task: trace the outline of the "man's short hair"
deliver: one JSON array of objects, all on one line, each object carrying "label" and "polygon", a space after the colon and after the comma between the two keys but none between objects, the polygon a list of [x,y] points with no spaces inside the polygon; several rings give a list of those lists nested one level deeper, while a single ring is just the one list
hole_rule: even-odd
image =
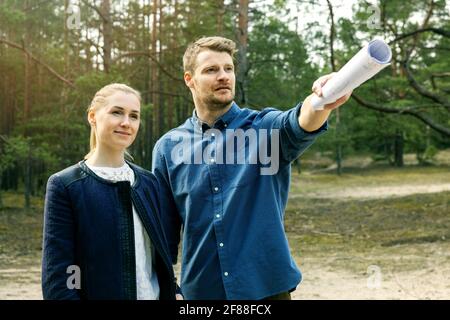
[{"label": "man's short hair", "polygon": [[225,52],[229,54],[234,60],[234,56],[237,51],[235,42],[229,39],[223,37],[217,36],[211,37],[203,37],[188,45],[183,57],[183,63],[184,71],[194,73],[196,66],[196,59],[198,55],[201,51],[208,50],[219,52]]}]

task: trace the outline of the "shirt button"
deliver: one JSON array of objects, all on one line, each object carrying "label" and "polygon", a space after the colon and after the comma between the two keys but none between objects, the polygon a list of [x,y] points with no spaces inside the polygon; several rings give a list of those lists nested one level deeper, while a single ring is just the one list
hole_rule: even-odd
[{"label": "shirt button", "polygon": [[214,191],[216,192],[220,189],[218,187],[214,187]]},{"label": "shirt button", "polygon": [[227,124],[225,122],[224,127],[227,127]]},{"label": "shirt button", "polygon": [[228,272],[224,272],[224,275],[227,276],[228,276]]},{"label": "shirt button", "polygon": [[215,133],[211,133],[211,136],[214,137],[215,137]]},{"label": "shirt button", "polygon": [[210,161],[211,163],[215,163],[215,159],[213,158],[211,158]]},{"label": "shirt button", "polygon": [[216,214],[216,218],[220,218],[220,214]]},{"label": "shirt button", "polygon": [[221,248],[222,247],[225,245],[222,243],[219,244]]}]

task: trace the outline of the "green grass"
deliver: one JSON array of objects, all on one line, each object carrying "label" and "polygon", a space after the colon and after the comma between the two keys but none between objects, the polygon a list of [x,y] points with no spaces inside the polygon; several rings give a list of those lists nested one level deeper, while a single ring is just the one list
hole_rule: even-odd
[{"label": "green grass", "polygon": [[2,193],[4,207],[0,209],[0,266],[9,266],[13,264],[17,267],[17,261],[20,261],[19,264],[26,263],[30,260],[35,260],[40,256],[42,248],[43,209],[43,199],[34,196],[31,200],[31,209],[24,209],[24,202],[23,195],[10,192]]},{"label": "green grass", "polygon": [[433,243],[450,247],[450,191],[431,194],[418,194],[397,198],[380,199],[360,201],[356,200],[333,200],[298,198],[290,200],[286,214],[285,225],[293,255],[303,258],[325,258],[330,257],[332,267],[336,268],[361,270],[369,264],[379,264],[390,265],[394,262],[400,264],[399,268],[405,270],[418,268],[426,251],[426,246]]}]

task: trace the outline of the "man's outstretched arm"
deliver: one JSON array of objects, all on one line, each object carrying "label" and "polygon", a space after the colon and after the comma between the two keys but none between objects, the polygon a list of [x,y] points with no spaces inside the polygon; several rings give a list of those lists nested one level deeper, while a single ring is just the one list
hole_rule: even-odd
[{"label": "man's outstretched arm", "polygon": [[323,110],[314,110],[311,104],[311,99],[316,93],[318,96],[322,96],[322,88],[325,84],[334,74],[333,73],[328,75],[323,76],[314,82],[312,89],[313,93],[304,100],[298,120],[299,120],[299,124],[302,129],[308,132],[312,132],[320,128],[325,122],[328,118],[332,110],[337,108],[344,104],[351,96],[351,92],[335,101],[334,103],[326,104]]}]

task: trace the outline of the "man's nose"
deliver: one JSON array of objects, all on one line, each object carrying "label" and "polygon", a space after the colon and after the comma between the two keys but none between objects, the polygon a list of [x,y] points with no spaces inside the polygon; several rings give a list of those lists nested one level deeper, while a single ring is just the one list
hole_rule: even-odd
[{"label": "man's nose", "polygon": [[218,80],[225,80],[229,79],[229,73],[224,70],[226,69],[221,68],[218,75]]}]

